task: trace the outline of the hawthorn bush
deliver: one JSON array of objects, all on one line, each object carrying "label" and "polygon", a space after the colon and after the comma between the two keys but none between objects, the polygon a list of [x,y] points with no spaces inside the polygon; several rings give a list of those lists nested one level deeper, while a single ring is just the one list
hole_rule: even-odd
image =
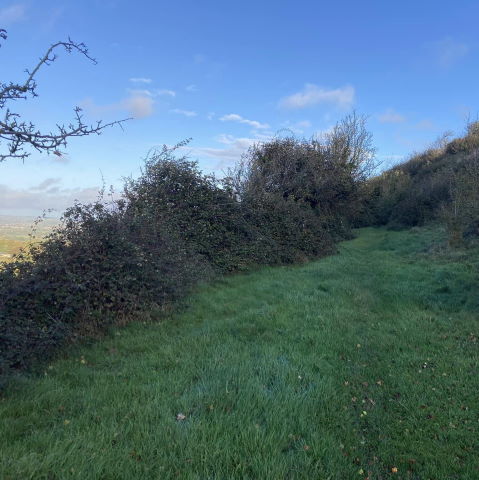
[{"label": "hawthorn bush", "polygon": [[29,247],[0,269],[0,377],[28,367],[53,352],[61,345],[80,337],[95,335],[113,323],[122,323],[154,308],[163,308],[186,294],[192,286],[215,275],[244,270],[254,265],[291,263],[303,261],[333,252],[337,241],[350,235],[349,226],[361,202],[368,169],[373,157],[370,134],[365,130],[365,119],[353,114],[338,124],[335,129],[321,140],[276,139],[250,149],[239,164],[223,180],[201,173],[196,162],[178,154],[186,142],[156,151],[146,159],[143,171],[138,179],[126,178],[122,199],[105,201],[102,195],[92,204],[75,204],[64,213],[60,225],[40,244]]},{"label": "hawthorn bush", "polygon": [[0,275],[0,372],[4,374],[9,370],[25,368],[34,360],[48,354],[65,341],[79,336],[92,335],[104,329],[113,322],[120,323],[135,313],[157,306],[163,306],[179,297],[201,278],[207,278],[210,268],[183,244],[182,240],[141,214],[132,216],[123,201],[109,202],[98,201],[88,205],[77,204],[66,211],[61,224],[42,244],[33,246],[16,257],[14,261],[3,266]]}]

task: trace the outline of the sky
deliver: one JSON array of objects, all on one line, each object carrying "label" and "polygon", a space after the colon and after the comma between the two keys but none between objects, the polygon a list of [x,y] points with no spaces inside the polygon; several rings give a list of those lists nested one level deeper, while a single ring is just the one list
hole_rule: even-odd
[{"label": "sky", "polygon": [[36,215],[51,207],[59,214],[76,199],[87,202],[94,199],[102,183],[120,190],[124,178],[140,175],[143,161],[155,148],[192,138],[184,152],[205,172],[221,175],[253,144],[291,132],[305,139],[320,135],[353,110],[368,117],[368,129],[372,132],[378,158],[384,168],[407,158],[412,153],[426,148],[447,130],[462,136],[467,120],[476,120],[479,112],[479,29],[479,1],[406,0],[400,2],[344,0],[340,2],[304,1],[202,1],[50,0],[0,1],[0,28],[7,29],[8,37],[0,46],[0,81],[25,81],[25,68],[33,68],[51,44],[69,38],[86,44],[97,65],[78,54],[59,51],[57,60],[37,73],[37,98],[8,104],[9,108],[47,132],[72,119],[74,106],[81,107],[86,122],[119,120],[132,117],[120,127],[105,129],[101,135],[71,139],[60,157],[33,152],[24,162],[12,159],[0,163],[0,214]]}]

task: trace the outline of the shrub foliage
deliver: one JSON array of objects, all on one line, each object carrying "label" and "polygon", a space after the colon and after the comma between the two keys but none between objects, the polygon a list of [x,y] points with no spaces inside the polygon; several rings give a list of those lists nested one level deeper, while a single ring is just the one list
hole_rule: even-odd
[{"label": "shrub foliage", "polygon": [[371,179],[368,183],[369,195],[365,212],[362,219],[365,224],[387,225],[393,228],[401,228],[420,225],[433,220],[443,222],[449,231],[451,245],[461,245],[466,235],[478,235],[479,217],[479,122],[469,123],[465,137],[458,138],[437,148],[431,148],[423,153],[414,155],[407,161],[394,167]]},{"label": "shrub foliage", "polygon": [[249,149],[239,164],[223,179],[203,174],[195,163],[180,155],[184,142],[171,149],[164,147],[147,158],[140,178],[126,180],[122,199],[105,201],[103,194],[92,204],[75,204],[64,213],[61,223],[41,244],[29,247],[0,269],[0,375],[25,368],[55,351],[57,347],[76,338],[97,333],[112,323],[123,322],[154,307],[162,308],[184,295],[195,284],[214,275],[243,270],[255,264],[277,264],[298,262],[332,252],[336,241],[349,235],[349,227],[364,196],[366,181],[374,156],[370,135],[365,128],[365,118],[353,114],[341,121],[334,130],[318,140],[299,140],[293,137],[277,138]]}]

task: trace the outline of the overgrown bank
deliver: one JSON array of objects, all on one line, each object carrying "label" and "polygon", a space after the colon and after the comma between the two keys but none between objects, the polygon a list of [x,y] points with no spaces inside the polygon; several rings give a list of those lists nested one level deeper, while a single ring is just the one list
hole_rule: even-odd
[{"label": "overgrown bank", "polygon": [[31,478],[114,479],[147,478],[221,479],[225,478],[374,479],[474,480],[479,470],[478,451],[478,327],[477,323],[479,251],[447,251],[445,233],[440,230],[417,229],[401,232],[365,228],[356,240],[342,243],[339,254],[302,266],[265,268],[254,273],[232,276],[205,287],[188,299],[188,310],[156,323],[135,323],[88,347],[74,349],[65,358],[46,366],[42,378],[24,378],[11,385],[6,397],[0,402],[0,470],[4,479]]},{"label": "overgrown bank", "polygon": [[349,226],[360,204],[374,152],[364,118],[354,114],[347,117],[320,141],[278,138],[250,149],[226,178],[220,180],[199,171],[197,164],[180,155],[182,144],[173,149],[164,148],[146,160],[142,174],[138,179],[127,179],[122,199],[108,202],[101,199],[89,205],[76,204],[65,212],[60,226],[40,244],[34,245],[0,269],[0,377],[25,369],[72,339],[95,334],[113,323],[121,323],[152,309],[162,309],[186,295],[193,285],[217,275],[245,270],[254,265],[275,265],[301,262],[333,252],[338,241],[350,235]]},{"label": "overgrown bank", "polygon": [[369,180],[369,194],[365,196],[366,201],[361,224],[386,225],[394,228],[406,228],[423,225],[431,221],[439,221],[447,227],[450,246],[455,247],[464,245],[469,239],[479,237],[479,121],[468,123],[465,136],[449,140],[449,133],[424,152],[414,154],[407,160]]}]

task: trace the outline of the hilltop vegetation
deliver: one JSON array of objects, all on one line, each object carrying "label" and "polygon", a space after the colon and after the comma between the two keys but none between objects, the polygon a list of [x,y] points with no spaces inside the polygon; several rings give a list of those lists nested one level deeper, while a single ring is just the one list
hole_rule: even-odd
[{"label": "hilltop vegetation", "polygon": [[[180,155],[183,144],[158,151],[146,160],[141,177],[126,180],[122,199],[73,205],[42,243],[33,244],[0,268],[0,377],[6,393],[0,406],[2,419],[0,469],[5,479],[30,478],[282,478],[471,480],[477,477],[477,428],[479,272],[479,124],[469,124],[467,135],[431,149],[373,178],[374,152],[363,118],[352,114],[321,140],[281,138],[253,147],[223,180],[200,172],[196,163]],[[71,344],[87,337],[96,339],[91,346]],[[376,226],[353,232],[352,226]]]},{"label": "hilltop vegetation", "polygon": [[388,225],[394,228],[402,228],[422,225],[433,220],[441,222],[447,226],[450,243],[454,246],[462,245],[468,237],[476,237],[479,233],[479,122],[469,123],[465,136],[433,147],[422,153],[413,155],[409,160],[390,169],[369,181],[370,193],[366,209],[366,224]]},{"label": "hilltop vegetation", "polygon": [[227,178],[220,180],[200,172],[196,163],[177,155],[184,143],[173,149],[163,148],[146,160],[142,176],[125,182],[123,199],[106,203],[102,198],[89,205],[76,204],[65,212],[60,225],[42,242],[21,253],[0,271],[0,342],[4,346],[0,355],[0,376],[26,368],[38,358],[47,356],[59,346],[79,336],[96,334],[112,323],[121,323],[152,310],[164,310],[198,283],[219,274],[245,270],[257,265],[270,265],[300,262],[333,252],[338,241],[350,236],[350,223],[362,198],[374,153],[364,118],[353,114],[343,120],[320,141],[304,141],[293,138],[277,138],[269,143],[253,147]]},{"label": "hilltop vegetation", "polygon": [[37,358],[47,356],[67,342],[97,334],[112,324],[122,324],[153,311],[166,311],[197,284],[227,273],[244,271],[260,265],[278,265],[302,262],[333,253],[338,242],[351,237],[351,226],[384,225],[393,228],[419,226],[437,220],[446,226],[450,246],[461,246],[478,236],[479,228],[479,122],[469,124],[465,136],[436,146],[375,177],[369,178],[375,166],[371,134],[367,131],[364,118],[352,113],[321,139],[303,140],[292,137],[280,138],[252,147],[223,180],[200,172],[196,163],[180,155],[184,142],[171,149],[165,147],[146,159],[142,176],[126,180],[122,199],[107,202],[102,195],[91,205],[76,204],[66,211],[59,225],[40,243],[32,244],[0,268],[0,343],[5,346],[0,353],[0,379],[34,365]]}]

